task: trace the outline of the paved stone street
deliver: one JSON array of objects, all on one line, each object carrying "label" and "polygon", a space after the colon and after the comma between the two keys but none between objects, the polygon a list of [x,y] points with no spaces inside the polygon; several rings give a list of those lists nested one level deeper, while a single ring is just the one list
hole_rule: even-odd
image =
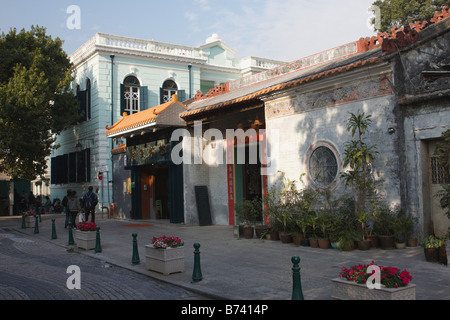
[{"label": "paved stone street", "polygon": [[[445,301],[450,299],[450,267],[441,264],[426,262],[422,247],[411,247],[401,250],[383,250],[379,249],[343,251],[297,246],[276,241],[253,239],[236,239],[230,226],[201,226],[174,225],[164,221],[136,221],[109,219],[100,215],[95,220],[101,228],[101,240],[102,252],[86,251],[68,244],[68,233],[64,226],[64,215],[44,215],[39,226],[40,234],[34,234],[33,228],[21,229],[21,217],[6,217],[0,219],[0,299],[38,299],[41,294],[43,299],[84,299],[101,300],[148,299],[186,300],[190,303],[204,303],[203,298],[240,301],[257,300],[262,302],[290,300],[292,293],[292,256],[301,257],[301,283],[305,300],[332,300],[332,288],[331,279],[338,277],[341,268],[360,263],[369,263],[373,261],[382,266],[394,266],[411,272],[416,289],[416,300],[440,300]],[[185,272],[175,273],[168,276],[146,269],[145,245],[151,243],[152,236],[177,235],[185,241]],[[192,284],[193,258],[193,245],[196,241],[201,244],[201,268],[204,280]],[[67,290],[66,283],[69,277],[66,269],[71,265],[78,265],[81,269],[81,290]],[[137,233],[138,250],[141,261],[139,265],[132,265],[132,233]],[[52,219],[56,219],[57,239],[51,240]],[[30,292],[24,291],[27,286]]]},{"label": "paved stone street", "polygon": [[[81,254],[69,249],[53,245],[35,238],[32,239],[11,229],[5,228],[0,230],[0,300],[148,300],[184,300],[207,299],[189,291],[116,266],[111,265],[104,261]],[[73,273],[67,273],[67,268],[72,265],[80,267],[81,279],[81,289],[68,290],[67,282]]]}]

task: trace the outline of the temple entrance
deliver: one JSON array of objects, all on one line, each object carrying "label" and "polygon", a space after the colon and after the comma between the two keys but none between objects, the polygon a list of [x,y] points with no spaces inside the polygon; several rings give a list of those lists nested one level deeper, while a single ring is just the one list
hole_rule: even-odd
[{"label": "temple entrance", "polygon": [[[237,155],[240,150],[245,152],[245,163],[240,165],[236,158],[234,167],[235,171],[235,205],[238,205],[247,200],[250,201],[254,200],[263,201],[263,177],[261,174],[261,168],[262,168],[259,156],[255,157],[250,157],[250,152],[258,151],[257,155],[259,155],[259,144],[247,144],[244,146],[237,146],[235,149],[235,155]],[[262,221],[262,205],[261,207],[261,212],[257,221]],[[251,148],[256,148],[252,151]]]},{"label": "temple entrance", "polygon": [[449,183],[449,178],[444,169],[439,163],[438,159],[435,155],[434,156],[437,142],[433,141],[428,143],[428,155],[429,159],[428,162],[429,186],[430,218],[430,232],[434,233],[437,236],[441,237],[446,235],[450,226],[450,222],[440,204],[440,198],[437,196],[439,192],[443,190],[441,184]]},{"label": "temple entrance", "polygon": [[169,167],[162,165],[153,165],[149,166],[146,166],[141,169],[141,213],[142,219],[169,219],[170,215],[169,206]]}]

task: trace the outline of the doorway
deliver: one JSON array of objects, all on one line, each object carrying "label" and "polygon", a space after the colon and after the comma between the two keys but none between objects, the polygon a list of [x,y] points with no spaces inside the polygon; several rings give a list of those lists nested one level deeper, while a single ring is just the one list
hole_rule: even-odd
[{"label": "doorway", "polygon": [[141,169],[141,215],[142,219],[169,219],[170,214],[169,207],[169,173],[168,166],[160,165],[152,165],[150,166],[146,166]]},{"label": "doorway", "polygon": [[441,184],[450,183],[449,179],[443,167],[439,163],[438,158],[434,155],[438,141],[432,141],[428,143],[428,159],[429,191],[430,215],[432,232],[437,236],[445,236],[450,225],[449,220],[440,204],[440,198],[436,195],[443,190]]},{"label": "doorway", "polygon": [[156,165],[155,172],[155,194],[154,198],[155,206],[155,213],[157,214],[156,219],[170,219],[169,198],[169,171],[168,166]]},{"label": "doorway", "polygon": [[[263,201],[263,177],[261,174],[261,170],[262,166],[259,157],[259,151],[260,145],[256,143],[254,144],[247,144],[244,146],[239,146],[235,147],[235,163],[234,167],[235,173],[235,205],[241,204],[247,200],[252,201],[254,200]],[[245,163],[237,161],[238,151],[245,152]],[[261,211],[257,220],[261,222],[262,220],[262,204],[261,206]],[[250,153],[257,150],[256,157],[252,157]]]}]

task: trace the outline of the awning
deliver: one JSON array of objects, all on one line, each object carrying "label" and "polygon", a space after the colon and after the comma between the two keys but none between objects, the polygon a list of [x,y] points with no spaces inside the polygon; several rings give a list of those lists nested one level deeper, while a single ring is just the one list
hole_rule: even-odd
[{"label": "awning", "polygon": [[144,132],[152,130],[159,127],[171,127],[169,126],[178,127],[185,126],[185,121],[179,117],[179,114],[187,111],[187,107],[178,101],[177,95],[173,95],[171,101],[150,109],[145,110],[131,115],[124,113],[122,118],[111,127],[106,126],[106,134],[108,138],[114,138],[133,135],[136,132]]}]

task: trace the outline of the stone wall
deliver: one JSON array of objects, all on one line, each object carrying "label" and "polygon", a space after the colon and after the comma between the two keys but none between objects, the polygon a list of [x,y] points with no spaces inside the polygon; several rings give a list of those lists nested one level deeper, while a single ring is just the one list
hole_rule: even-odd
[{"label": "stone wall", "polygon": [[[392,77],[388,68],[380,67],[378,73],[372,72],[356,72],[336,77],[328,82],[326,88],[322,82],[321,87],[300,87],[285,93],[272,100],[269,97],[266,101],[266,118],[270,145],[279,145],[278,154],[273,155],[279,173],[269,177],[269,187],[277,185],[280,181],[282,172],[291,180],[299,181],[300,175],[305,174],[301,183],[296,184],[301,188],[308,187],[321,188],[313,183],[309,169],[309,160],[313,151],[320,146],[325,146],[332,150],[338,163],[338,172],[333,182],[328,185],[336,197],[346,192],[351,194],[351,190],[346,190],[339,178],[339,173],[345,170],[342,163],[344,155],[345,143],[352,139],[351,133],[347,131],[346,123],[351,113],[357,114],[362,112],[372,116],[372,125],[365,137],[368,144],[377,146],[378,153],[372,169],[373,175],[382,194],[388,203],[393,207],[401,205],[401,194],[399,170],[398,141],[398,125],[395,113],[396,102],[393,94]],[[270,130],[279,130],[279,141],[271,141]]]}]

